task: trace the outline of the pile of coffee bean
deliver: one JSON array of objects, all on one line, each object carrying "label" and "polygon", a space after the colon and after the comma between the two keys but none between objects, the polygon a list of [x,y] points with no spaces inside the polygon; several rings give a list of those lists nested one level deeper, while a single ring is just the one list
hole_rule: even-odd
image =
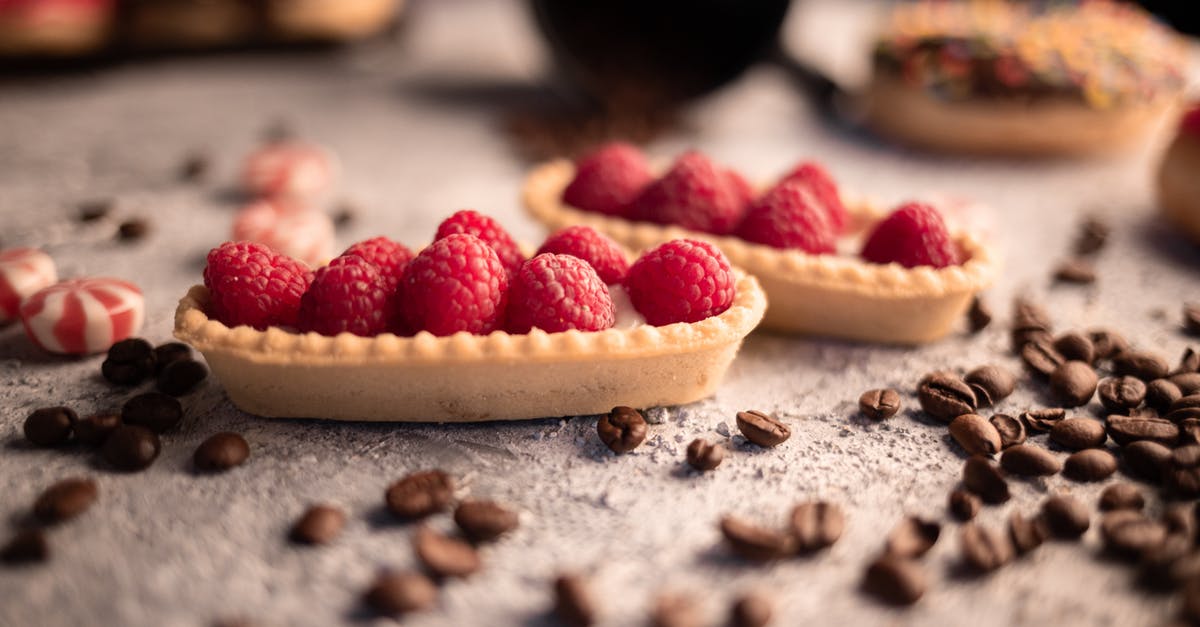
[{"label": "pile of coffee bean", "polygon": [[170,342],[155,347],[142,338],[130,338],[116,343],[109,349],[100,370],[105,379],[118,386],[136,386],[152,376],[155,380],[158,391],[177,397],[185,395],[195,389],[207,378],[208,370],[203,364],[193,359],[190,347],[178,342]]},{"label": "pile of coffee bean", "polygon": [[[644,442],[649,431],[647,422],[639,410],[624,406],[617,406],[606,415],[600,417],[597,422],[597,433],[601,441],[615,454],[623,454],[634,450]],[[760,447],[771,448],[783,443],[791,437],[791,429],[777,418],[756,409],[736,413],[736,423],[740,432],[747,441]],[[719,444],[715,444],[702,438],[696,438],[686,449],[686,463],[694,469],[701,472],[710,471],[718,467],[726,457],[726,449]]]}]

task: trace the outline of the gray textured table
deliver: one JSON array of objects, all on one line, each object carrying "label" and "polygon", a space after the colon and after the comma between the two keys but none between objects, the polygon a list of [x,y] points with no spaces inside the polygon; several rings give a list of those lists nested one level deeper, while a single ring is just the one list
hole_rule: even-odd
[{"label": "gray textured table", "polygon": [[[410,470],[439,466],[453,472],[472,495],[502,499],[522,510],[521,530],[486,551],[483,573],[444,585],[439,610],[410,618],[415,625],[543,624],[551,576],[565,568],[589,573],[608,624],[637,624],[660,589],[696,593],[715,624],[737,592],[759,584],[775,590],[782,624],[1160,624],[1171,614],[1173,600],[1136,591],[1127,568],[1101,559],[1094,527],[1080,543],[1054,543],[986,578],[959,576],[954,525],[925,560],[932,589],[918,605],[904,612],[881,607],[857,593],[858,578],[887,531],[906,512],[944,518],[945,493],[957,482],[962,459],[943,428],[918,415],[911,390],[924,371],[994,362],[1020,369],[1007,350],[1004,318],[1010,296],[1020,290],[1045,298],[1062,327],[1110,324],[1175,360],[1187,341],[1177,330],[1181,295],[1197,295],[1200,255],[1155,222],[1148,182],[1154,148],[1116,159],[1082,162],[975,162],[907,154],[822,127],[782,71],[763,66],[689,112],[687,128],[649,147],[658,156],[695,145],[757,178],[771,177],[801,157],[819,156],[847,186],[892,201],[935,193],[973,197],[991,209],[977,215],[1007,258],[1006,272],[990,296],[1003,316],[977,338],[960,333],[932,347],[909,350],[760,335],[749,338],[716,398],[672,411],[637,452],[616,458],[597,441],[594,417],[469,426],[358,424],[256,419],[232,408],[216,380],[186,399],[187,418],[150,471],[124,477],[93,466],[87,453],[29,450],[19,437],[22,418],[36,406],[64,403],[86,412],[117,407],[124,398],[99,380],[99,359],[56,359],[35,351],[15,326],[0,330],[0,512],[7,534],[42,488],[65,475],[91,474],[100,481],[101,499],[83,518],[50,531],[53,559],[40,567],[0,570],[0,625],[204,625],[219,617],[248,616],[269,625],[325,625],[363,619],[356,600],[379,566],[412,567],[408,528],[391,523],[381,511],[383,487]],[[338,244],[381,233],[418,245],[454,209],[472,206],[499,217],[521,240],[538,240],[540,229],[520,213],[518,190],[525,167],[502,131],[498,109],[519,102],[539,74],[540,53],[517,3],[426,3],[402,40],[339,53],[231,56],[159,61],[64,77],[25,79],[0,84],[0,240],[47,246],[64,275],[113,275],[133,279],[145,289],[149,315],[143,335],[158,342],[169,338],[174,303],[199,276],[203,253],[227,235],[232,213],[217,184],[201,188],[174,183],[174,170],[186,150],[205,147],[216,157],[218,183],[227,183],[261,128],[279,115],[339,153],[346,172],[340,190],[365,208]],[[849,513],[846,535],[830,552],[761,568],[729,558],[714,523],[726,511],[779,523],[793,502],[812,496],[843,503]],[[865,4],[805,2],[788,25],[790,47],[848,77],[860,71]],[[795,436],[776,450],[756,451],[734,436],[724,466],[700,477],[682,467],[683,449],[697,435],[726,441],[736,411],[753,407],[780,413]],[[1049,276],[1083,210],[1100,211],[1117,227],[1094,288],[1052,287]],[[299,549],[285,543],[286,528],[314,500],[338,502],[352,514],[344,536],[328,548]],[[188,468],[195,445],[214,431],[243,432],[253,450],[247,465],[221,476],[195,477]],[[71,220],[79,199],[118,197],[118,214],[150,217],[156,230],[141,244],[116,244],[109,225],[79,226]],[[980,514],[987,525],[1001,524],[1013,508],[1031,513],[1047,492],[1067,491],[1093,503],[1099,488],[1055,478],[1014,484],[1015,499]],[[901,388],[909,409],[883,424],[867,424],[854,410],[860,391],[885,384]],[[1036,388],[1027,386],[996,409],[1018,412],[1035,401]]]}]

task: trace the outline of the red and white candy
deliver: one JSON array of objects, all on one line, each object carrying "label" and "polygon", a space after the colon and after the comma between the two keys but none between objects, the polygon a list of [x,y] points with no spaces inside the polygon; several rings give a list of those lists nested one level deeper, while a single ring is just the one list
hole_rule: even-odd
[{"label": "red and white candy", "polygon": [[111,278],[85,278],[67,280],[38,291],[27,299],[21,306],[21,317],[26,331],[35,344],[50,352],[70,354],[88,354],[106,350],[116,342],[130,337],[140,329],[144,320],[144,299],[140,289],[127,281]]},{"label": "red and white candy", "polygon": [[246,191],[255,196],[280,197],[295,199],[310,199],[326,193],[332,186],[336,172],[335,162],[329,153],[316,145],[293,141],[286,141],[266,145],[252,153],[246,160],[242,175],[242,181]]},{"label": "red and white candy", "polygon": [[41,289],[57,282],[56,266],[50,256],[39,250],[31,248],[14,248],[0,251],[0,323],[18,319],[21,302],[26,298]]},{"label": "red and white candy", "polygon": [[334,227],[331,219],[326,213],[278,200],[260,200],[241,210],[234,222],[232,236],[233,240],[247,240],[260,243],[313,266],[321,265],[334,255]]}]

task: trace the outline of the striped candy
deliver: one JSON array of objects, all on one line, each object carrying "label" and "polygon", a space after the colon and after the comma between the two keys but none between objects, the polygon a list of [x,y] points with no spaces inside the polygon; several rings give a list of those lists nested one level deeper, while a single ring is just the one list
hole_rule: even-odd
[{"label": "striped candy", "polygon": [[50,352],[70,354],[88,354],[106,350],[115,342],[128,338],[141,328],[144,318],[144,301],[141,290],[129,282],[111,278],[84,278],[64,281],[43,289],[30,296],[21,306],[21,316],[26,332],[35,344]]},{"label": "striped candy", "polygon": [[260,243],[313,266],[319,266],[333,256],[334,230],[332,221],[326,213],[278,200],[260,200],[241,210],[234,222],[232,236],[234,240],[246,240]]},{"label": "striped candy", "polygon": [[47,254],[39,250],[30,248],[16,248],[0,251],[0,324],[19,318],[21,302],[27,297],[41,289],[57,282],[57,274],[54,262]]},{"label": "striped candy", "polygon": [[243,185],[249,193],[256,196],[307,199],[322,195],[331,188],[335,174],[334,162],[328,153],[318,146],[297,142],[280,142],[267,145],[252,153],[245,162],[243,173]]}]

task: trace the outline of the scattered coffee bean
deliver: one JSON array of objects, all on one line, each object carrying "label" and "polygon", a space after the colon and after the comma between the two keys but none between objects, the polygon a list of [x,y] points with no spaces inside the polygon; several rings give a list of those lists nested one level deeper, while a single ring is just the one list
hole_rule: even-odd
[{"label": "scattered coffee bean", "polygon": [[1195,513],[1196,503],[1191,504],[1167,505],[1161,515],[1161,520],[1169,534],[1182,535],[1194,542],[1197,538],[1197,523]]},{"label": "scattered coffee bean", "polygon": [[1003,367],[992,365],[986,365],[968,372],[963,379],[974,393],[977,407],[987,407],[995,404],[1012,394],[1015,388],[1016,382],[1014,375]]},{"label": "scattered coffee bean", "polygon": [[790,428],[777,419],[759,411],[750,410],[736,413],[736,423],[739,430],[746,439],[753,443],[763,447],[774,447],[790,438],[791,434]]},{"label": "scattered coffee bean", "polygon": [[245,439],[239,434],[230,432],[222,432],[211,436],[201,443],[194,453],[193,462],[195,469],[201,472],[221,472],[229,470],[244,463],[250,454],[250,448]]},{"label": "scattered coffee bean", "polygon": [[1132,409],[1127,412],[1127,416],[1133,418],[1160,418],[1158,412],[1151,408],[1144,407]]},{"label": "scattered coffee bean", "polygon": [[1125,376],[1123,377],[1109,377],[1102,380],[1098,386],[1099,398],[1104,407],[1110,411],[1118,413],[1140,406],[1146,396],[1148,386],[1142,381],[1134,377]]},{"label": "scattered coffee bean", "polygon": [[949,424],[949,431],[953,439],[970,455],[994,455],[1002,449],[1002,442],[1000,434],[988,420],[976,414],[970,413],[958,416]]},{"label": "scattered coffee bean", "polygon": [[1132,442],[1124,446],[1121,451],[1126,470],[1131,476],[1155,483],[1161,483],[1165,480],[1170,469],[1172,450],[1161,443],[1145,440]]},{"label": "scattered coffee bean", "polygon": [[1011,347],[1013,352],[1019,355],[1022,349],[1026,344],[1033,343],[1052,343],[1053,337],[1049,331],[1045,329],[1035,328],[1025,329],[1013,330],[1011,333]]},{"label": "scattered coffee bean", "polygon": [[597,613],[595,606],[587,589],[587,585],[582,577],[572,574],[566,574],[558,576],[554,583],[555,602],[553,612],[560,622],[567,627],[589,627],[596,622]]},{"label": "scattered coffee bean", "polygon": [[1166,530],[1163,525],[1144,516],[1141,512],[1130,510],[1120,510],[1107,513],[1101,518],[1100,529],[1106,550],[1115,555],[1130,559],[1138,559],[1145,553],[1158,547],[1166,540]]},{"label": "scattered coffee bean", "polygon": [[1101,511],[1129,510],[1140,511],[1145,507],[1145,500],[1141,491],[1133,484],[1121,482],[1109,485],[1101,493],[1098,504]]},{"label": "scattered coffee bean", "polygon": [[1096,272],[1094,266],[1089,262],[1085,260],[1077,258],[1071,258],[1060,263],[1055,270],[1054,276],[1057,281],[1078,284],[1090,284],[1095,282],[1096,278]]},{"label": "scattered coffee bean", "polygon": [[965,381],[952,373],[946,372],[934,372],[923,378],[918,387],[918,397],[923,410],[931,416],[947,424],[959,415],[973,413],[976,407],[976,401],[974,393]]},{"label": "scattered coffee bean", "polygon": [[398,616],[408,613],[432,609],[437,599],[438,591],[433,582],[423,574],[411,572],[384,572],[377,577],[363,597],[364,603],[381,615]]},{"label": "scattered coffee bean", "polygon": [[1019,512],[1013,511],[1008,520],[1008,527],[1009,537],[1017,555],[1024,555],[1041,546],[1047,538],[1049,533],[1041,519],[1028,519]]},{"label": "scattered coffee bean", "polygon": [[293,542],[314,545],[320,545],[329,543],[341,533],[346,521],[346,514],[339,508],[328,505],[315,505],[308,508],[291,529],[289,536]]},{"label": "scattered coffee bean", "polygon": [[1200,303],[1185,303],[1183,307],[1183,326],[1186,332],[1192,335],[1200,335]]},{"label": "scattered coffee bean", "polygon": [[7,543],[0,547],[0,561],[9,564],[30,564],[47,560],[50,552],[49,545],[43,532],[35,529],[30,529],[17,532]]},{"label": "scattered coffee bean", "polygon": [[415,520],[445,510],[453,499],[454,484],[450,476],[439,470],[431,470],[412,473],[389,486],[385,495],[387,508],[396,516],[403,520]]},{"label": "scattered coffee bean", "polygon": [[102,376],[112,383],[119,385],[136,385],[155,371],[155,356],[152,346],[142,338],[129,338],[118,342],[109,348],[106,357],[101,367]]},{"label": "scattered coffee bean", "polygon": [[1170,375],[1168,380],[1181,390],[1181,396],[1191,396],[1200,393],[1200,372],[1188,372],[1186,373],[1178,373]]},{"label": "scattered coffee bean", "polygon": [[1141,351],[1126,351],[1113,358],[1114,372],[1120,376],[1133,376],[1144,381],[1148,381],[1166,377],[1169,368],[1166,361],[1161,357],[1155,354]]},{"label": "scattered coffee bean", "polygon": [[1067,360],[1075,360],[1090,364],[1095,361],[1095,349],[1091,340],[1086,336],[1080,333],[1072,331],[1064,334],[1054,340],[1053,347]]},{"label": "scattered coffee bean", "polygon": [[1200,419],[1200,394],[1194,394],[1189,396],[1184,396],[1173,403],[1165,418],[1170,421],[1178,423],[1188,419]]},{"label": "scattered coffee bean", "polygon": [[1148,384],[1145,399],[1146,405],[1160,413],[1167,413],[1173,403],[1183,397],[1182,392],[1179,387],[1167,379],[1157,379],[1152,381]]},{"label": "scattered coffee bean", "polygon": [[962,556],[964,563],[980,572],[991,572],[1009,562],[1013,556],[1013,549],[1009,539],[1002,534],[973,522],[966,522],[960,528],[959,537]]},{"label": "scattered coffee bean", "polygon": [[1060,366],[1052,373],[1050,381],[1052,390],[1066,407],[1079,407],[1087,404],[1095,393],[1097,388],[1098,380],[1096,373],[1089,364],[1079,361],[1067,361]]},{"label": "scattered coffee bean", "polygon": [[77,214],[79,221],[86,223],[95,222],[108,216],[116,203],[110,199],[96,199],[83,202],[79,205]]},{"label": "scattered coffee bean", "polygon": [[158,456],[161,450],[161,444],[157,434],[147,428],[135,425],[122,425],[113,431],[101,448],[101,454],[104,460],[115,469],[129,472],[142,470],[150,466]]},{"label": "scattered coffee bean", "polygon": [[181,421],[183,414],[182,406],[178,400],[165,394],[154,392],[148,392],[129,399],[122,408],[121,416],[124,424],[142,426],[161,434],[175,427]]},{"label": "scattered coffee bean", "polygon": [[1073,453],[1065,461],[1063,471],[1064,476],[1073,480],[1083,482],[1099,481],[1107,478],[1116,472],[1118,465],[1116,458],[1106,450],[1098,448],[1091,448]]},{"label": "scattered coffee bean", "polygon": [[115,429],[121,425],[121,419],[119,414],[96,414],[79,419],[74,425],[73,429],[76,440],[83,444],[94,447],[102,445]]},{"label": "scattered coffee bean", "polygon": [[789,534],[767,529],[736,517],[727,515],[720,520],[720,529],[726,541],[734,552],[746,559],[756,561],[768,561],[782,558],[795,553],[795,539]]},{"label": "scattered coffee bean", "polygon": [[1088,418],[1067,418],[1057,423],[1051,430],[1049,436],[1052,441],[1070,450],[1078,450],[1103,446],[1108,437],[1104,425],[1101,421]]},{"label": "scattered coffee bean", "polygon": [[1200,353],[1191,347],[1187,347],[1181,356],[1179,364],[1173,372],[1169,373],[1172,375],[1190,373],[1200,373]]},{"label": "scattered coffee bean", "polygon": [[184,395],[191,391],[208,376],[208,369],[200,362],[189,359],[176,360],[164,367],[157,379],[157,388],[160,392],[176,397]]},{"label": "scattered coffee bean", "polygon": [[1026,432],[1024,422],[1007,414],[995,414],[988,420],[996,430],[1000,437],[1001,441],[1001,448],[1005,449],[1015,445],[1021,444],[1026,441]]},{"label": "scattered coffee bean", "polygon": [[929,551],[936,543],[940,535],[941,525],[935,521],[922,519],[915,516],[907,516],[898,523],[888,535],[885,546],[885,552],[890,555],[903,558],[919,558]]},{"label": "scattered coffee bean", "polygon": [[1051,452],[1043,448],[1029,444],[1024,444],[1011,447],[1003,452],[1000,461],[1002,468],[1009,473],[1024,476],[1048,476],[1056,474],[1061,471],[1062,465]]},{"label": "scattered coffee bean", "polygon": [[164,368],[175,361],[192,358],[192,352],[190,347],[186,344],[179,342],[169,342],[160,345],[154,348],[155,364],[156,367],[155,374],[160,374]]},{"label": "scattered coffee bean", "polygon": [[181,181],[195,183],[204,181],[211,170],[211,159],[206,153],[198,152],[187,155],[179,167],[178,175]]},{"label": "scattered coffee bean", "polygon": [[1101,360],[1110,359],[1121,353],[1128,351],[1130,346],[1127,340],[1119,333],[1110,329],[1094,329],[1088,332],[1088,338],[1092,341],[1095,353],[1095,360]]},{"label": "scattered coffee bean", "polygon": [[743,594],[737,598],[731,608],[729,622],[730,627],[766,627],[770,622],[773,612],[773,601],[762,592],[752,591]]},{"label": "scattered coffee bean", "polygon": [[978,333],[989,325],[992,321],[994,316],[990,307],[978,296],[972,300],[971,306],[968,312],[968,327],[971,333]]},{"label": "scattered coffee bean", "polygon": [[423,524],[413,535],[413,547],[416,555],[426,569],[436,576],[444,578],[453,577],[459,578],[466,577],[478,571],[482,565],[477,551],[468,543],[445,535]]},{"label": "scattered coffee bean", "polygon": [[63,445],[70,439],[74,425],[78,419],[77,413],[66,407],[49,407],[35,410],[26,419],[23,425],[23,432],[26,440],[37,446],[44,447],[54,447]]},{"label": "scattered coffee bean", "polygon": [[927,587],[925,573],[915,561],[885,554],[870,564],[866,571],[863,582],[864,590],[882,601],[895,605],[911,605],[922,597]]},{"label": "scattered coffee bean", "polygon": [[1116,442],[1123,446],[1135,441],[1146,440],[1160,443],[1169,446],[1175,444],[1179,436],[1179,430],[1177,426],[1168,420],[1158,418],[1111,415],[1106,419],[1106,428],[1110,437]]},{"label": "scattered coffee bean", "polygon": [[130,242],[141,240],[148,235],[151,229],[148,221],[140,218],[132,218],[121,223],[118,227],[118,238],[123,241]]},{"label": "scattered coffee bean", "polygon": [[1052,345],[1049,341],[1039,340],[1026,343],[1020,350],[1020,355],[1027,368],[1034,373],[1047,377],[1051,376],[1066,360]]},{"label": "scattered coffee bean", "polygon": [[890,388],[886,389],[874,389],[863,393],[859,399],[859,407],[861,412],[870,419],[878,421],[893,417],[900,410],[900,396],[896,390]]},{"label": "scattered coffee bean", "polygon": [[672,593],[658,595],[654,602],[650,618],[650,627],[699,627],[704,624],[695,599],[684,595]]},{"label": "scattered coffee bean", "polygon": [[1103,219],[1093,215],[1084,219],[1079,226],[1073,248],[1075,254],[1083,256],[1095,254],[1101,250],[1105,245],[1112,229]]},{"label": "scattered coffee bean", "polygon": [[1046,408],[1048,409],[1030,410],[1022,413],[1021,418],[1030,431],[1039,432],[1050,432],[1056,424],[1066,418],[1066,414],[1065,409],[1059,408]]},{"label": "scattered coffee bean", "polygon": [[456,507],[453,517],[455,522],[465,537],[476,543],[490,542],[517,528],[519,521],[517,513],[493,501],[475,500],[465,500]]},{"label": "scattered coffee bean", "polygon": [[965,488],[980,497],[985,503],[996,504],[1006,502],[1010,497],[1009,487],[1000,469],[986,457],[980,456],[973,456],[964,463],[962,480]]},{"label": "scattered coffee bean", "polygon": [[841,537],[845,526],[845,514],[838,505],[819,501],[801,503],[794,507],[789,518],[791,534],[798,552],[807,553],[830,547]]},{"label": "scattered coffee bean", "polygon": [[1090,527],[1090,515],[1085,504],[1079,500],[1069,495],[1058,494],[1047,499],[1042,503],[1040,516],[1053,536],[1063,539],[1077,539]]},{"label": "scattered coffee bean", "polygon": [[1189,445],[1175,449],[1172,453],[1170,471],[1168,475],[1168,483],[1175,493],[1186,498],[1192,498],[1200,496],[1200,445]]},{"label": "scattered coffee bean", "polygon": [[70,478],[59,481],[44,490],[34,503],[33,512],[36,518],[45,523],[59,523],[72,519],[85,512],[97,500],[98,488],[95,481],[87,478]]},{"label": "scattered coffee bean", "polygon": [[1186,418],[1179,422],[1178,426],[1180,430],[1180,444],[1200,444],[1200,418]]},{"label": "scattered coffee bean", "polygon": [[686,451],[686,461],[693,468],[700,471],[708,471],[717,468],[725,458],[725,450],[723,446],[713,444],[701,438],[697,438],[690,443]]},{"label": "scattered coffee bean", "polygon": [[1188,581],[1200,577],[1200,551],[1194,550],[1192,539],[1176,534],[1168,534],[1163,542],[1143,552],[1141,556],[1138,576],[1141,583],[1153,589],[1166,591],[1176,588]]},{"label": "scattered coffee bean", "polygon": [[978,513],[981,508],[981,499],[977,496],[966,490],[961,488],[957,488],[950,493],[948,500],[949,511],[960,521],[965,521],[973,519]]},{"label": "scattered coffee bean", "polygon": [[1014,299],[1014,318],[1012,327],[1014,330],[1033,329],[1048,331],[1052,329],[1052,322],[1046,310],[1039,304],[1025,298]]},{"label": "scattered coffee bean", "polygon": [[631,407],[617,406],[609,414],[601,417],[597,424],[597,432],[602,442],[615,453],[620,454],[630,452],[636,448],[644,441],[647,434],[647,424],[641,413]]},{"label": "scattered coffee bean", "polygon": [[147,370],[133,363],[123,363],[115,362],[110,359],[107,359],[101,363],[101,374],[106,380],[115,385],[128,386],[136,385],[143,381],[147,375]]}]

